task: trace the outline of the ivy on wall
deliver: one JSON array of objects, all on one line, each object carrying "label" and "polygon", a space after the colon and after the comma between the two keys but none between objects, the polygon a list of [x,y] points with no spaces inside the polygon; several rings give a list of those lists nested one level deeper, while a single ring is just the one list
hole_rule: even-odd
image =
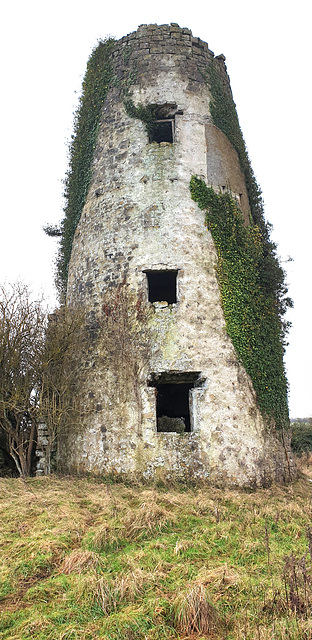
[{"label": "ivy on wall", "polygon": [[242,171],[244,175],[249,199],[252,220],[249,227],[245,228],[242,214],[235,200],[228,194],[217,194],[212,188],[208,188],[200,179],[193,177],[191,181],[191,195],[201,208],[206,210],[206,221],[214,240],[218,256],[218,275],[222,302],[228,333],[239,356],[252,380],[262,412],[269,422],[273,419],[277,427],[284,428],[289,426],[287,395],[287,383],[283,360],[285,337],[290,324],[284,320],[285,311],[293,304],[288,297],[284,271],[280,266],[276,253],[276,246],[270,239],[270,225],[265,221],[262,197],[251,166],[239,123],[235,105],[226,77],[222,73],[218,61],[213,61],[208,70],[208,80],[212,99],[210,109],[214,124],[223,131],[237,151]]},{"label": "ivy on wall", "polygon": [[140,103],[136,107],[133,101],[129,96],[128,98],[124,100],[124,105],[126,112],[129,117],[135,118],[141,120],[145,124],[146,130],[149,136],[152,136],[154,131],[155,125],[155,121],[157,117],[157,107],[150,105],[144,106]]},{"label": "ivy on wall", "polygon": [[214,59],[208,69],[208,80],[211,96],[210,112],[214,123],[228,138],[237,152],[247,188],[251,213],[251,226],[244,228],[242,215],[235,200],[228,194],[217,194],[195,178],[192,178],[191,187],[192,196],[207,213],[207,223],[215,242],[218,254],[218,271],[222,301],[228,331],[236,350],[253,382],[263,416],[274,419],[276,426],[284,427],[289,425],[287,398],[287,383],[283,360],[284,347],[289,324],[284,318],[285,312],[293,304],[287,293],[284,271],[280,265],[276,252],[276,244],[271,241],[270,236],[271,227],[265,220],[262,196],[251,166],[227,77],[219,61]]},{"label": "ivy on wall", "polygon": [[207,70],[207,78],[212,100],[210,104],[210,111],[214,124],[226,135],[238,154],[239,159],[242,172],[244,176],[249,199],[250,208],[253,222],[260,227],[263,236],[268,237],[270,228],[264,218],[263,203],[261,191],[257,183],[253,172],[240,126],[237,113],[236,108],[223,66],[217,59],[213,59]]},{"label": "ivy on wall", "polygon": [[270,238],[271,226],[265,219],[263,201],[260,188],[257,183],[251,166],[242,132],[240,127],[235,104],[233,100],[232,93],[223,68],[220,67],[220,62],[215,58],[208,68],[208,80],[211,96],[210,110],[214,124],[226,135],[238,154],[240,164],[245,180],[251,213],[252,222],[257,225],[260,231],[262,246],[262,261],[261,276],[263,285],[271,295],[275,296],[277,310],[281,323],[282,340],[284,340],[290,324],[282,320],[287,308],[292,307],[292,301],[287,295],[287,287],[285,281],[285,273],[280,265],[276,252],[277,246]]},{"label": "ivy on wall", "polygon": [[284,350],[281,335],[281,318],[277,301],[279,292],[267,286],[267,274],[263,274],[263,243],[259,225],[244,226],[243,215],[235,199],[228,193],[216,193],[212,187],[207,187],[201,179],[193,176],[190,185],[192,198],[197,202],[200,208],[206,210],[206,222],[214,240],[218,257],[217,272],[227,331],[237,353],[253,382],[261,411],[269,425],[273,419],[277,427],[281,428],[289,426],[287,395],[287,383],[283,361]]},{"label": "ivy on wall", "polygon": [[64,217],[58,230],[47,226],[45,230],[48,235],[60,235],[60,242],[56,265],[56,284],[61,300],[65,298],[68,274],[68,269],[74,234],[84,206],[90,184],[92,172],[92,163],[98,130],[102,106],[105,100],[112,77],[112,68],[110,55],[114,42],[113,38],[104,41],[100,41],[90,56],[87,66],[87,70],[83,81],[82,92],[74,122],[74,131],[69,152],[69,167],[66,175],[64,195],[66,204],[64,210]]}]

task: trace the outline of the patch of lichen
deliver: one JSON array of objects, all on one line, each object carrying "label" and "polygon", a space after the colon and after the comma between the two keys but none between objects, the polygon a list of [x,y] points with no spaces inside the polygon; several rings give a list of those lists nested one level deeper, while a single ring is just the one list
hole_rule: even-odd
[{"label": "patch of lichen", "polygon": [[59,250],[56,263],[56,284],[61,300],[65,297],[67,283],[69,262],[71,254],[74,234],[84,206],[90,184],[92,172],[92,163],[102,108],[111,82],[112,76],[111,51],[115,40],[109,39],[104,41],[100,41],[90,56],[82,87],[82,93],[75,116],[74,125],[74,131],[69,153],[69,167],[66,175],[64,195],[65,199],[64,217],[61,224]]},{"label": "patch of lichen", "polygon": [[268,261],[264,257],[265,249],[260,227],[256,225],[245,226],[242,213],[233,197],[229,194],[217,193],[200,179],[193,176],[190,183],[191,196],[206,213],[206,222],[214,240],[218,256],[217,271],[223,308],[227,330],[236,351],[252,381],[262,413],[269,425],[274,423],[277,428],[287,428],[289,424],[287,396],[287,383],[283,361],[285,324],[283,320],[283,314],[288,304],[285,298],[285,284],[280,282],[280,267],[276,278],[275,266],[278,261],[274,252],[270,257],[272,267],[271,272],[267,271]]}]

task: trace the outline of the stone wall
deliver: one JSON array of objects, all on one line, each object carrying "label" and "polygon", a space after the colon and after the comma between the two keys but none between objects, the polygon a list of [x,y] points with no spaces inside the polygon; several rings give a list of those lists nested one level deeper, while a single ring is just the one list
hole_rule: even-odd
[{"label": "stone wall", "polygon": [[[214,57],[208,45],[176,25],[142,25],[138,30],[117,42],[113,54],[113,81],[105,102],[93,164],[93,179],[74,241],[68,280],[68,304],[83,305],[88,311],[96,328],[95,335],[82,359],[80,387],[85,411],[81,426],[61,442],[60,455],[64,470],[103,473],[135,473],[150,478],[160,475],[203,478],[219,483],[257,485],[284,479],[290,474],[283,444],[266,430],[251,382],[237,357],[226,331],[216,273],[216,252],[202,212],[190,198],[189,184],[192,174],[200,176],[217,189],[230,189],[241,204],[247,224],[249,217],[248,199],[236,152],[224,135],[213,125],[209,109],[210,95],[207,83],[207,66]],[[189,384],[189,431],[182,433],[157,431],[158,392],[166,396],[168,380],[175,384]],[[130,95],[135,105],[155,105],[174,120],[173,142],[151,142],[143,121],[127,116],[124,101]],[[175,272],[177,300],[171,304],[163,300],[148,302],[148,273]],[[221,77],[228,83],[223,55],[218,60]]]}]

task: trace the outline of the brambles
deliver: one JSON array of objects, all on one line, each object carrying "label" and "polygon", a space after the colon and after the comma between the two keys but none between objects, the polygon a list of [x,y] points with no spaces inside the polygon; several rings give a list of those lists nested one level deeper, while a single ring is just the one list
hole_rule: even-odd
[{"label": "brambles", "polygon": [[73,427],[78,423],[81,413],[77,400],[73,399],[79,361],[78,355],[83,343],[85,328],[84,315],[76,310],[62,308],[49,315],[42,300],[33,300],[27,285],[18,284],[0,288],[0,435],[1,448],[10,455],[19,474],[24,477],[29,476],[34,469],[34,454],[39,423],[45,423],[47,441],[45,447],[45,473],[51,473],[51,452],[57,436],[69,426]]},{"label": "brambles", "polygon": [[45,474],[51,473],[51,460],[52,452],[56,447],[56,442],[69,428],[73,430],[80,425],[83,413],[76,387],[79,368],[81,364],[79,359],[86,337],[86,318],[83,312],[75,308],[62,307],[49,315],[44,346],[42,366],[42,373],[38,412],[40,419],[44,424],[47,441],[45,446],[44,469]]},{"label": "brambles", "polygon": [[312,452],[312,418],[304,418],[306,419],[294,420],[291,421],[291,445],[294,452],[300,456],[304,453]]},{"label": "brambles", "polygon": [[305,555],[298,559],[294,554],[291,554],[285,558],[285,563],[283,573],[285,589],[285,598],[287,605],[287,607],[297,615],[310,615],[312,604],[312,591],[311,587],[312,583],[308,565],[307,564]]}]

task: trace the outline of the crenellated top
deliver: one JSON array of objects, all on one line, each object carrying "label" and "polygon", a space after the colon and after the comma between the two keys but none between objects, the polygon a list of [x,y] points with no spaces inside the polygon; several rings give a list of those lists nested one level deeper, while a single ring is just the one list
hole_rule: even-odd
[{"label": "crenellated top", "polygon": [[224,76],[224,80],[230,85],[225,64],[225,58],[223,54],[216,56],[209,48],[207,43],[192,35],[192,31],[187,28],[180,28],[178,24],[172,23],[168,25],[144,24],[139,26],[137,30],[116,41],[113,51],[114,66],[117,77],[121,74],[124,67],[129,65],[135,68],[134,73],[136,81],[140,80],[141,75],[147,76],[147,72],[151,77],[157,72],[162,59],[173,58],[176,65],[180,66],[189,78],[191,83],[200,84],[206,81],[207,68],[213,59],[217,60],[220,64],[220,73]]},{"label": "crenellated top", "polygon": [[194,37],[191,30],[187,28],[181,28],[175,22],[168,25],[146,24],[140,25],[136,31],[125,36],[118,41],[117,45],[123,47],[137,42],[140,49],[146,52],[158,54],[161,53],[176,53],[199,56],[207,53],[214,58],[214,53],[208,48],[208,44],[197,37]]}]

